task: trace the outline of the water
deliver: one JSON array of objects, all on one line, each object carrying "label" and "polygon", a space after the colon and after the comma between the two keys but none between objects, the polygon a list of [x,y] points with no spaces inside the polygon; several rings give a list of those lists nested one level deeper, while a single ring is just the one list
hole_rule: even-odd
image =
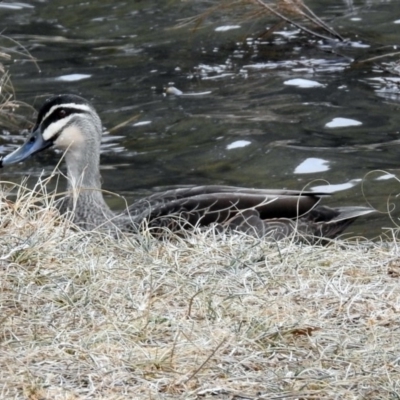
[{"label": "water", "polygon": [[[115,2],[50,0],[25,3],[12,1],[0,3],[0,19],[4,34],[17,41],[37,59],[40,70],[24,55],[15,55],[12,63],[8,64],[18,100],[38,107],[49,94],[75,93],[91,100],[97,109],[109,134],[105,136],[102,151],[102,172],[105,189],[122,194],[130,201],[158,189],[183,184],[223,184],[254,187],[287,188],[321,188],[335,194],[324,204],[337,205],[365,205],[367,200],[381,211],[386,211],[389,197],[396,204],[395,194],[400,193],[400,185],[394,178],[398,172],[400,90],[397,76],[382,69],[393,69],[397,56],[364,63],[359,61],[387,53],[395,53],[399,29],[400,12],[396,1],[325,1],[323,7],[316,1],[306,3],[320,16],[350,41],[336,49],[316,43],[291,27],[282,28],[266,39],[256,40],[250,36],[252,32],[261,32],[268,23],[244,24],[226,13],[207,22],[200,31],[193,33],[189,28],[171,29],[180,18],[193,16],[205,8],[202,2],[186,3],[167,1]],[[43,171],[52,171],[60,156],[49,150],[22,164],[1,170],[1,180],[20,181],[22,176],[31,175],[34,181]],[[377,214],[359,222],[352,231],[372,237],[381,233],[381,227],[394,227],[394,223],[386,214]],[[4,128],[0,136],[0,154],[7,154],[19,141],[18,131]],[[18,123],[21,128],[33,121],[33,113],[28,107],[21,110],[28,122]],[[116,208],[122,207],[124,202],[110,197],[109,202]],[[1,45],[23,50],[4,38]],[[178,95],[165,95],[163,88],[168,87]],[[124,127],[112,129],[131,119]]]}]

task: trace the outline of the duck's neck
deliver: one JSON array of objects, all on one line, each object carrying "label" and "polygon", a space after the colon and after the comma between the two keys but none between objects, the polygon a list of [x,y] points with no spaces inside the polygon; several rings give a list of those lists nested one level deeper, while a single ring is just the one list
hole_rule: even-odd
[{"label": "duck's neck", "polygon": [[101,190],[101,178],[99,170],[99,155],[82,151],[78,153],[68,151],[65,157],[68,171],[68,190],[69,194],[68,209],[74,211],[74,221],[86,229],[92,229],[105,224],[114,217],[114,215],[104,200]]},{"label": "duck's neck", "polygon": [[85,151],[75,152],[73,150],[67,152],[65,156],[68,172],[69,189],[90,189],[98,192],[101,188],[101,179],[99,169],[99,154],[91,154]]}]

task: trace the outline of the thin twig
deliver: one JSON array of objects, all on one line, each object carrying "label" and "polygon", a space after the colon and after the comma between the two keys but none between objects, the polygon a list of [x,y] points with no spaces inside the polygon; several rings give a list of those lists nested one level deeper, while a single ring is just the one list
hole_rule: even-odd
[{"label": "thin twig", "polygon": [[140,116],[140,114],[137,114],[120,123],[110,129],[109,128],[109,133],[112,133],[121,128],[127,125],[127,124],[137,120]]},{"label": "thin twig", "polygon": [[26,56],[34,63],[39,73],[40,72],[41,72],[40,68],[36,60],[30,53],[28,49],[20,43],[14,39],[10,37],[4,35],[0,35],[4,38],[9,40],[13,43],[21,47],[24,51],[25,52],[20,52],[16,50],[10,49],[6,50],[9,52]]},{"label": "thin twig", "polygon": [[186,379],[185,383],[186,383],[192,379],[204,366],[218,350],[226,341],[226,338],[224,338],[212,352],[202,364]]},{"label": "thin twig", "polygon": [[338,38],[339,40],[344,41],[344,38],[330,27],[322,20],[305,4],[301,0],[301,7],[305,9],[309,14],[303,12],[303,11],[299,10],[305,18],[309,19],[312,22],[322,27],[327,31],[333,36]]},{"label": "thin twig", "polygon": [[357,63],[364,63],[374,61],[383,58],[387,57],[391,57],[396,56],[400,54],[400,52],[391,52],[393,53],[388,53],[378,56],[373,57],[363,60],[357,61]]},{"label": "thin twig", "polygon": [[[332,40],[331,38],[321,34],[315,32],[303,26],[292,20],[291,20],[279,12],[275,10],[270,6],[266,4],[261,0],[250,0],[254,3],[259,5],[278,17],[283,20],[293,25],[299,29],[303,31],[312,35],[328,41]],[[340,35],[336,34],[334,36],[340,40],[343,41],[343,39]]]}]

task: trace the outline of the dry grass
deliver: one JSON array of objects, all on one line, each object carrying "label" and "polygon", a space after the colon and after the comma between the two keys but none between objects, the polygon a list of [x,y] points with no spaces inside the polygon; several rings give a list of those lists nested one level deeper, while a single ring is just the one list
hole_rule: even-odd
[{"label": "dry grass", "polygon": [[400,395],[400,364],[399,349],[400,327],[400,266],[397,243],[362,243],[336,242],[328,248],[270,242],[234,234],[218,240],[209,232],[163,242],[144,234],[117,240],[102,234],[71,229],[68,221],[60,217],[52,205],[52,199],[39,187],[39,195],[21,187],[16,200],[10,201],[4,183],[0,192],[0,341],[0,398],[37,400],[80,399],[398,399]]},{"label": "dry grass", "polygon": [[1,62],[2,61],[10,61],[11,57],[9,54],[7,54],[0,46],[0,121],[2,126],[9,121],[11,116],[14,114],[15,110],[18,106],[13,100],[14,94],[14,90],[9,73],[5,66]]},{"label": "dry grass", "polygon": [[[18,129],[22,126],[26,125],[25,116],[33,113],[34,109],[29,105],[23,102],[17,101],[9,70],[3,63],[10,63],[13,57],[12,56],[18,56],[35,64],[38,69],[36,61],[23,46],[13,40],[13,39],[0,34],[0,125],[2,129]],[[3,45],[4,40],[8,45]],[[17,49],[13,47],[21,48],[21,51]]]},{"label": "dry grass", "polygon": [[[226,16],[227,14],[241,23],[250,21],[253,23],[258,20],[263,20],[267,19],[275,22],[270,28],[263,32],[258,33],[258,37],[267,38],[276,30],[281,29],[286,25],[293,26],[305,33],[319,39],[327,40],[331,43],[332,39],[344,41],[343,37],[325,22],[321,19],[306,5],[303,0],[219,0],[210,2],[212,5],[205,11],[200,14],[193,17],[181,20],[177,27],[185,27],[191,24],[196,30],[206,20],[219,14]],[[206,5],[209,1],[204,1]],[[195,0],[196,4],[199,1]]]}]

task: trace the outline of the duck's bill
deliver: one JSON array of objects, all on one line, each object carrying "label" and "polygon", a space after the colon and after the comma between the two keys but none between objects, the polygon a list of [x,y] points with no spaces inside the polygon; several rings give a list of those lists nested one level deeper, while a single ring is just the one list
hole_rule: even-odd
[{"label": "duck's bill", "polygon": [[24,144],[13,152],[4,157],[0,162],[0,167],[6,166],[20,162],[37,153],[49,147],[53,144],[52,141],[44,141],[43,137],[39,128],[32,132],[27,139]]}]

